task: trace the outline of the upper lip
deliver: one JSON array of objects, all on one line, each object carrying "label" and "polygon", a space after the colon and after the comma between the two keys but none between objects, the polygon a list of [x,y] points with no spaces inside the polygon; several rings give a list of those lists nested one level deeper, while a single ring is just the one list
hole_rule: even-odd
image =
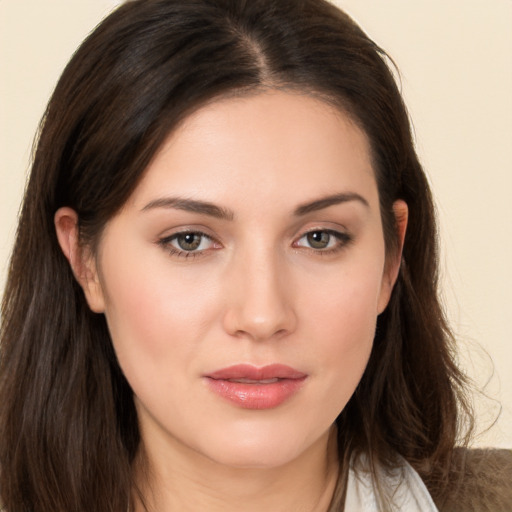
[{"label": "upper lip", "polygon": [[279,379],[302,379],[308,375],[289,366],[281,364],[273,364],[261,367],[257,367],[249,364],[238,364],[214,371],[205,375],[206,377],[217,380],[242,379],[254,380],[254,381],[278,378]]}]

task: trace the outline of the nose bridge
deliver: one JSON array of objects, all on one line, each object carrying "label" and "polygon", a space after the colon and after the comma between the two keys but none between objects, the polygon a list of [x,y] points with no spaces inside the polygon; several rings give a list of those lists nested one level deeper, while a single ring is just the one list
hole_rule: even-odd
[{"label": "nose bridge", "polygon": [[272,246],[260,244],[248,250],[240,251],[230,269],[231,291],[225,318],[226,329],[230,334],[262,340],[293,331],[296,323],[295,313],[292,302],[291,283],[287,277],[286,266],[284,260]]}]

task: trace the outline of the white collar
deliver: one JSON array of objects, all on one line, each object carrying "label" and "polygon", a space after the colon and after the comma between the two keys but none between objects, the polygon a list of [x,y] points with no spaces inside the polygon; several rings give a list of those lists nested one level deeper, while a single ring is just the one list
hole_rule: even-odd
[{"label": "white collar", "polygon": [[[403,511],[412,512],[439,512],[425,485],[418,474],[405,460],[401,459],[401,466],[388,475],[382,469],[379,475],[382,485],[386,487],[392,500],[393,512]],[[371,474],[364,467],[365,457],[361,456],[356,463],[352,463],[349,471],[345,504],[345,512],[380,512]]]}]

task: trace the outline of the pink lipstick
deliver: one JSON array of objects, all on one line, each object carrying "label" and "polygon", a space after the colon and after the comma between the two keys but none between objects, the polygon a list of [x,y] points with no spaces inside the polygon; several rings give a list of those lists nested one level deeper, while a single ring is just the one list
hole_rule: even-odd
[{"label": "pink lipstick", "polygon": [[277,407],[293,396],[301,387],[307,377],[305,373],[296,370],[286,365],[274,364],[259,368],[246,364],[242,364],[221,369],[204,376],[211,391],[242,408],[251,409],[268,409]]}]

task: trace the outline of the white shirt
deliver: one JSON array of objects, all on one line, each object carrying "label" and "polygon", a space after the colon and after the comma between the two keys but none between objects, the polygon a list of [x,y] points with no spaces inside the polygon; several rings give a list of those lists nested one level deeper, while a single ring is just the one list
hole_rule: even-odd
[{"label": "white shirt", "polygon": [[[402,466],[393,471],[391,475],[386,474],[382,471],[380,475],[381,481],[386,485],[393,502],[393,511],[410,512],[439,512],[426,487],[416,471],[403,459]],[[345,512],[380,512],[377,497],[373,487],[371,474],[363,468],[363,464],[351,464],[348,478],[345,505]]]}]

